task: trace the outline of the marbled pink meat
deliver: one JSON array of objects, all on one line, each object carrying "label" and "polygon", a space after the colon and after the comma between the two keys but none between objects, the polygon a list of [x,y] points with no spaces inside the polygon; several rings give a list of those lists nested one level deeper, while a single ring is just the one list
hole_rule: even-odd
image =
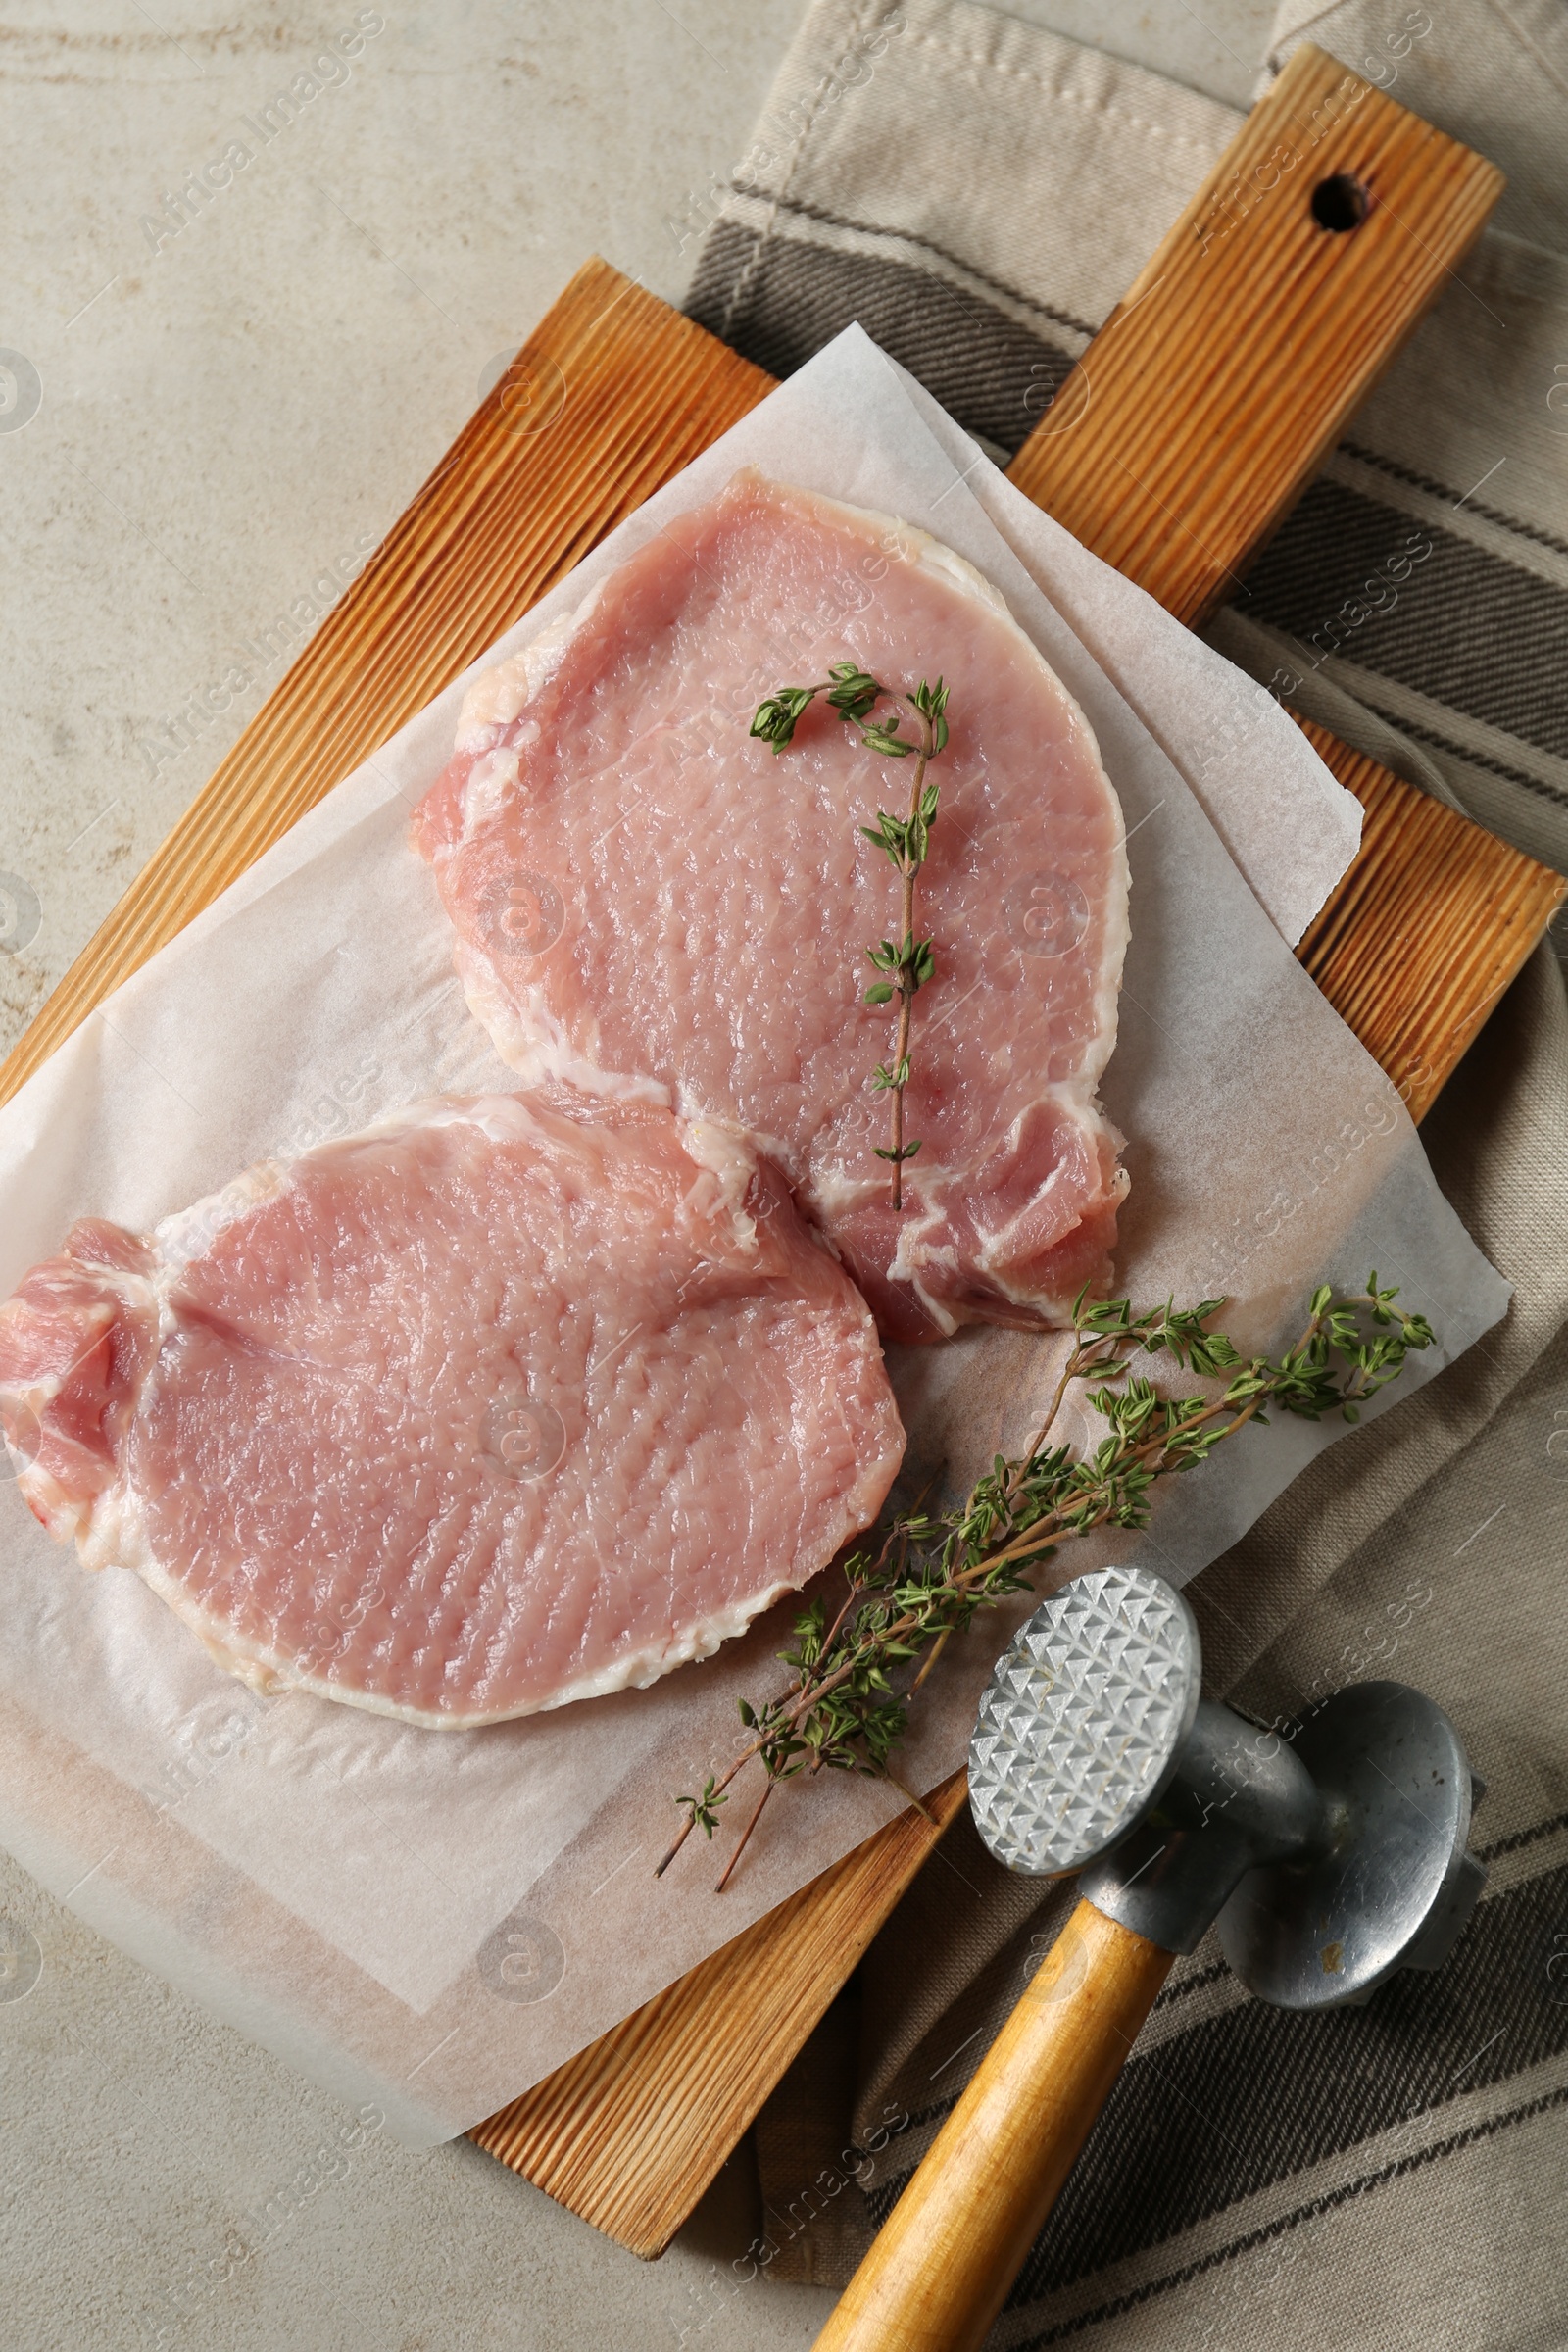
[{"label": "marbled pink meat", "polygon": [[84,1221],[0,1310],[0,1407],[30,1507],[57,1537],[74,1536],[86,1565],[134,1567],[235,1672],[441,1728],[487,1723],[655,1678],[710,1651],[781,1592],[802,1584],[878,1510],[902,1455],[904,1438],[865,1302],[794,1207],[782,1178],[723,1132],[687,1127],[650,1102],[592,1102],[550,1091],[423,1105],[362,1136],[256,1169],[147,1237]]},{"label": "marbled pink meat", "polygon": [[[1125,1177],[1095,1091],[1114,1043],[1128,894],[1121,812],[1084,717],[992,587],[927,535],[745,471],[713,503],[679,517],[602,582],[578,612],[469,690],[454,759],[416,815],[416,841],[434,866],[470,1006],[514,1068],[599,1091],[638,1085],[685,1113],[726,1120],[776,1159],[856,1275],[891,1337],[934,1339],[966,1320],[1058,1323],[1081,1284],[1106,1281]],[[819,702],[781,758],[747,734],[753,709],[775,688],[818,678],[846,659],[903,690],[941,672],[951,687],[952,745],[935,769],[943,804],[920,886],[918,926],[936,940],[937,977],[917,998],[906,1131],[922,1142],[895,1215],[884,1161],[888,1104],[869,1080],[892,1047],[892,1014],[864,1005],[865,949],[897,927],[899,877],[858,829],[907,797],[907,766],[865,751]]]}]

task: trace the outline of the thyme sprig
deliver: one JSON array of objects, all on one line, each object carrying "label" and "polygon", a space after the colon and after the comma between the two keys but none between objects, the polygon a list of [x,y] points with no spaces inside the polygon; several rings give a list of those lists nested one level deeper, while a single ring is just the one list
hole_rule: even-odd
[{"label": "thyme sprig", "polygon": [[761,703],[752,720],[750,735],[769,742],[776,757],[791,743],[799,719],[819,693],[870,750],[891,758],[915,757],[908,808],[902,819],[879,809],[875,826],[860,826],[861,833],[884,851],[902,878],[901,936],[864,951],[881,978],[864,991],[865,1004],[881,1006],[898,999],[898,1027],[894,1054],[874,1071],[873,1086],[891,1097],[890,1146],[872,1148],[891,1166],[893,1209],[903,1208],[902,1167],[922,1148],[918,1139],[905,1140],[905,1096],[911,1072],[910,1036],[914,994],[935,975],[933,942],[914,937],[915,880],[926,858],[939,806],[939,787],[926,781],[927,767],[950,741],[946,710],[950,692],[940,677],[934,687],[924,680],[904,699],[915,714],[917,741],[902,736],[903,711],[879,721],[870,716],[878,702],[892,698],[892,691],[851,662],[831,664],[828,679],[807,687],[784,687]]},{"label": "thyme sprig", "polygon": [[[1074,1303],[1072,1348],[1028,1454],[1010,1462],[999,1454],[958,1510],[931,1515],[919,1508],[894,1518],[842,1563],[847,1593],[830,1623],[820,1596],[795,1621],[796,1647],[779,1654],[794,1675],[788,1690],[760,1707],[741,1699],[740,1721],[753,1738],[726,1770],[675,1801],[687,1818],[655,1875],[662,1875],[695,1828],[711,1839],[731,1783],[756,1758],[764,1784],[717,1889],[726,1886],[776,1785],[805,1771],[846,1770],[897,1782],[888,1759],[907,1729],[910,1704],[951,1636],[967,1628],[979,1610],[1034,1586],[1025,1572],[1049,1561],[1062,1542],[1107,1524],[1135,1531],[1148,1525],[1152,1490],[1158,1479],[1195,1468],[1251,1422],[1266,1426],[1269,1409],[1316,1421],[1335,1412],[1353,1424],[1365,1403],[1401,1373],[1408,1355],[1434,1344],[1428,1321],[1395,1306],[1397,1290],[1380,1287],[1374,1270],[1364,1292],[1336,1300],[1327,1284],[1314,1291],[1302,1336],[1279,1358],[1243,1357],[1225,1333],[1207,1328],[1225,1299],[1134,1313],[1128,1300]],[[1095,1381],[1087,1399],[1108,1423],[1107,1436],[1083,1459],[1050,1438],[1071,1381]],[[1163,1398],[1134,1361],[1163,1353],[1196,1377],[1223,1384],[1216,1391]],[[901,1672],[924,1650],[927,1655],[911,1678]]]}]

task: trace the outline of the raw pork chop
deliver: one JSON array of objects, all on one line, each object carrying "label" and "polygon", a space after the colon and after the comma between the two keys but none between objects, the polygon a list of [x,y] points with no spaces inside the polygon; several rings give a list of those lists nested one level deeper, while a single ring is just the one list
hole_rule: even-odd
[{"label": "raw pork chop", "polygon": [[[532,1082],[548,1075],[599,1092],[636,1085],[685,1112],[729,1121],[775,1157],[860,1282],[888,1335],[931,1339],[966,1320],[1057,1323],[1082,1284],[1105,1282],[1125,1178],[1095,1090],[1114,1043],[1128,894],[1122,815],[1082,714],[987,581],[922,532],[744,472],[711,504],[679,517],[602,582],[577,612],[473,685],[462,713],[456,756],[416,815],[416,832],[458,934],[457,962],[471,1007],[507,1060]],[[849,658],[902,693],[941,672],[951,687],[952,745],[932,770],[943,804],[919,888],[918,928],[934,937],[938,976],[917,997],[906,1132],[921,1140],[899,1215],[889,1205],[886,1102],[869,1079],[893,1047],[891,1012],[864,1005],[865,949],[897,927],[899,877],[858,828],[907,800],[907,765],[867,752],[819,701],[781,757],[747,733],[756,705],[780,686],[815,680]]]},{"label": "raw pork chop", "polygon": [[107,1222],[80,1222],[0,1311],[0,1401],[30,1507],[57,1537],[74,1535],[85,1564],[134,1567],[232,1669],[261,1686],[289,1685],[432,1727],[473,1726],[651,1680],[714,1648],[785,1590],[800,1586],[877,1511],[902,1456],[903,1436],[870,1316],[851,1282],[798,1215],[780,1176],[721,1132],[685,1127],[651,1102],[595,1103],[539,1094],[427,1103],[361,1136],[255,1169],[145,1239]]}]

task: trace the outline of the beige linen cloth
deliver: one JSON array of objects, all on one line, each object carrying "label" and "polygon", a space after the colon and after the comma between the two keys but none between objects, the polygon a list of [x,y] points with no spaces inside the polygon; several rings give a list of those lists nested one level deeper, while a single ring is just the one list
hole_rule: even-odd
[{"label": "beige linen cloth", "polygon": [[[1212,1690],[1263,1718],[1289,1714],[1347,1682],[1392,1674],[1419,1685],[1451,1712],[1489,1788],[1473,1837],[1491,1871],[1477,1917],[1444,1971],[1396,1981],[1363,2009],[1295,2017],[1250,2000],[1209,1942],[1178,1968],[990,2340],[996,2345],[1465,2347],[1568,2342],[1568,1011],[1559,960],[1544,945],[1500,1004],[1423,1130],[1436,1172],[1472,1234],[1516,1289],[1508,1320],[1423,1394],[1324,1457],[1193,1589]],[[1307,37],[1505,168],[1511,184],[1490,228],[1210,635],[1222,650],[1307,712],[1547,862],[1568,870],[1568,21],[1561,0],[1355,0],[1324,10],[1285,0],[1270,66]],[[981,438],[1008,454],[1235,130],[1231,109],[967,0],[818,0],[788,56],[730,194],[698,253],[689,310],[742,352],[784,374],[856,318]],[[777,2278],[842,2282],[942,2122],[1071,1899],[998,1870],[964,1817],[946,1839],[758,2122],[762,2226],[752,2256]]]}]

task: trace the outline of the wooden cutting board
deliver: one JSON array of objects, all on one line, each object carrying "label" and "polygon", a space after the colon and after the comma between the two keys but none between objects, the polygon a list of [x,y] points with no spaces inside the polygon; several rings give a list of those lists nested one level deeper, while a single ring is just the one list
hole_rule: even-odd
[{"label": "wooden cutting board", "polygon": [[[1194,626],[1226,598],[1484,222],[1503,184],[1496,169],[1380,95],[1319,51],[1299,50],[1099,334],[1009,470],[1009,478],[1100,554]],[[928,1800],[934,1826],[910,1812],[473,2132],[474,2139],[619,2241],[645,2256],[663,2251],[965,1797],[961,1772]],[[1313,724],[1298,721],[1365,810],[1362,850],[1297,952],[1306,968],[1421,1118],[1556,907],[1568,885]],[[1353,231],[1320,228],[1310,207],[1324,185],[1323,209],[1373,199]],[[664,315],[658,319],[661,347],[693,331]],[[549,320],[517,363],[548,352]]]},{"label": "wooden cutting board", "polygon": [[[1228,592],[1483,223],[1502,185],[1496,171],[1308,47],[1298,52],[1086,354],[1009,472],[1018,485],[1183,618],[1196,622]],[[416,499],[0,1066],[2,1102],[126,978],[529,608],[600,539],[766,394],[771,379],[597,259],[579,271]],[[928,1853],[938,1828],[909,1812],[471,2134],[482,2145],[639,2254],[663,2250]],[[1362,851],[1298,951],[1304,965],[1421,1116],[1568,888],[1554,875],[1310,725],[1305,731],[1368,811]],[[1340,218],[1367,191],[1366,218],[1344,231],[1318,225],[1311,203]],[[962,1803],[961,1774],[930,1803],[939,1824]]]}]

